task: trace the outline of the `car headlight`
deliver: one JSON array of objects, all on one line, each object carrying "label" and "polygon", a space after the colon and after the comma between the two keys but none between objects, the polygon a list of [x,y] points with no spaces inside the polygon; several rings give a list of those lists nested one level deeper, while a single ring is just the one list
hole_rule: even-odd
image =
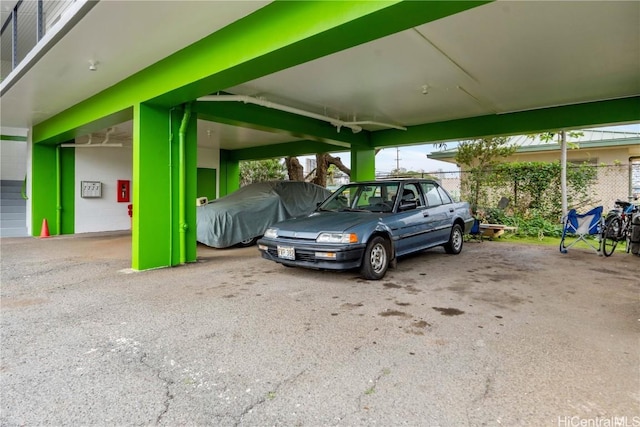
[{"label": "car headlight", "polygon": [[274,239],[278,237],[278,234],[277,229],[273,228],[269,228],[265,231],[264,236],[265,237]]},{"label": "car headlight", "polygon": [[316,242],[319,243],[358,243],[358,238],[355,233],[322,233],[317,237]]}]

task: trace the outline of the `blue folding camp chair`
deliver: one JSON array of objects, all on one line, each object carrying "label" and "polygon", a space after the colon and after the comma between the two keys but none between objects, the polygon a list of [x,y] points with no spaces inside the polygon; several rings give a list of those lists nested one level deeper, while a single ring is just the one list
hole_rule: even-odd
[{"label": "blue folding camp chair", "polygon": [[[570,210],[565,218],[560,246],[560,253],[566,253],[569,248],[581,241],[585,243],[599,254],[601,253],[601,241],[600,237],[604,223],[602,206],[598,206],[583,214],[578,214],[574,208]],[[594,246],[594,241],[598,243]]]}]

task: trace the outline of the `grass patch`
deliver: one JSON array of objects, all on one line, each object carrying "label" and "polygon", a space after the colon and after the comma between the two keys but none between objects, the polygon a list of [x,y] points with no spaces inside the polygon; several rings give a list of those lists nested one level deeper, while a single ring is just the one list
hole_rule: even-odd
[{"label": "grass patch", "polygon": [[[491,240],[494,242],[506,242],[528,244],[542,246],[554,246],[559,248],[561,240],[561,237],[545,236],[542,238],[527,236],[522,236],[515,234],[504,234],[499,238]],[[581,249],[594,250],[584,242],[580,241],[569,249]],[[615,253],[626,253],[626,242],[622,241],[616,245]],[[595,237],[589,237],[590,241],[594,246],[598,247],[598,242]],[[567,238],[565,241],[565,246],[570,244],[575,240],[572,238]],[[490,239],[485,239],[486,241]]]},{"label": "grass patch", "polygon": [[561,239],[557,237],[545,236],[541,238],[537,237],[527,236],[521,236],[513,234],[505,234],[499,238],[492,240],[498,242],[508,242],[528,244],[532,244],[546,246],[557,246],[559,247]]}]

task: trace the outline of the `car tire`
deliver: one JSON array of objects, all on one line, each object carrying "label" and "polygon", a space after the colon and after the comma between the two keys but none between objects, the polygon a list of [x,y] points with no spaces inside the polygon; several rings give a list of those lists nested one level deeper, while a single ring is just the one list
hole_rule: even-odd
[{"label": "car tire", "polygon": [[361,274],[365,279],[372,280],[379,280],[384,277],[388,268],[390,260],[390,245],[388,240],[381,236],[374,236],[367,245],[362,262],[361,269]]},{"label": "car tire", "polygon": [[452,228],[449,240],[444,246],[445,252],[449,254],[458,254],[461,252],[464,238],[461,226],[458,224],[454,224]]},{"label": "car tire", "polygon": [[242,241],[237,244],[237,246],[242,248],[247,247],[254,246],[259,238],[258,237],[254,237]]}]

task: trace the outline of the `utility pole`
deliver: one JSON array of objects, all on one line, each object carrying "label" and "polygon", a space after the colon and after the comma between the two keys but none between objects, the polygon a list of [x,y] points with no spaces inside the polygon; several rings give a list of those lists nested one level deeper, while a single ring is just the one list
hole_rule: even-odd
[{"label": "utility pole", "polygon": [[399,163],[400,159],[399,154],[399,147],[396,147],[397,152],[396,157],[396,171],[398,174],[400,170]]},{"label": "utility pole", "polygon": [[561,201],[562,217],[562,221],[565,221],[568,211],[567,188],[567,149],[566,132],[564,129],[560,131],[561,158]]}]

